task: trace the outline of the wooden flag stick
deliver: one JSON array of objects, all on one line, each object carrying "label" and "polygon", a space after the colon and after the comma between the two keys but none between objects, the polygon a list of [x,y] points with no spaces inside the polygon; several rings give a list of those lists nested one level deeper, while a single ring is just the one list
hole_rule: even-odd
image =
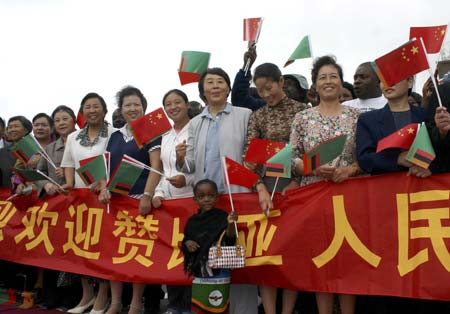
[{"label": "wooden flag stick", "polygon": [[442,103],[441,98],[439,92],[438,86],[432,70],[430,66],[430,63],[425,45],[424,44],[423,39],[424,38],[420,37],[420,41],[423,49],[425,53],[426,58],[428,63],[429,68],[428,69],[432,82],[435,88],[438,101],[439,105],[439,107],[442,107]]},{"label": "wooden flag stick", "polygon": [[[225,157],[221,157],[222,161],[222,164],[224,173],[224,177],[226,185],[227,185],[230,202],[232,212],[235,212],[234,205],[232,200],[231,189],[228,175],[227,168],[226,164]],[[236,237],[238,237],[238,233],[237,224],[238,223],[234,222]]]},{"label": "wooden flag stick", "polygon": [[274,192],[275,194],[276,189],[279,179],[278,175],[276,178],[275,184],[273,188],[273,190],[271,196],[271,200],[273,200]]}]

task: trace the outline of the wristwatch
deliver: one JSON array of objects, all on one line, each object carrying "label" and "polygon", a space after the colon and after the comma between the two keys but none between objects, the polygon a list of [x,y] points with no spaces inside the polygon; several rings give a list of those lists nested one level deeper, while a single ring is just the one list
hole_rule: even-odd
[{"label": "wristwatch", "polygon": [[152,199],[154,194],[150,192],[144,191],[143,195],[146,196],[147,196],[151,199]]}]

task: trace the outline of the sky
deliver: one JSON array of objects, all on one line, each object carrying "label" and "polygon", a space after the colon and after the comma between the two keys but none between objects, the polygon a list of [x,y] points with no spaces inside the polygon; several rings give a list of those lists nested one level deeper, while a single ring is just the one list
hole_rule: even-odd
[{"label": "sky", "polygon": [[[179,88],[186,92],[191,100],[199,100],[197,83],[181,86],[177,72],[184,49],[211,52],[210,67],[222,67],[232,80],[242,65],[246,44],[243,40],[243,18],[263,16],[264,20],[257,48],[258,57],[253,67],[265,62],[276,63],[281,69],[304,35],[310,35],[314,57],[332,53],[343,67],[345,80],[353,84],[353,74],[360,63],[373,60],[405,43],[409,36],[409,27],[449,24],[450,0],[379,0],[375,1],[291,0],[268,1],[264,0],[224,1],[190,0],[163,1],[131,0],[123,1],[105,0],[0,0],[0,116],[7,119],[15,115],[24,115],[30,119],[39,112],[51,113],[57,105],[67,105],[77,112],[82,97],[89,92],[96,92],[103,96],[109,108],[108,119],[116,107],[115,95],[125,84],[140,88],[149,102],[148,112],[162,106],[162,96],[170,89]],[[302,59],[281,70],[284,74],[293,73],[304,74],[310,83],[311,59]],[[420,92],[428,74],[424,72],[417,76],[415,89]],[[430,55],[431,63],[435,65],[438,55]]]}]

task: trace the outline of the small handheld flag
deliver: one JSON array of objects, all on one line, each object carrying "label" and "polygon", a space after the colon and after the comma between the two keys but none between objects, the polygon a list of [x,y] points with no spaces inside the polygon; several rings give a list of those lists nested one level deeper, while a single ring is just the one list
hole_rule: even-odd
[{"label": "small handheld flag", "polygon": [[388,136],[382,139],[377,143],[377,147],[376,152],[377,153],[383,150],[391,148],[398,148],[409,149],[411,146],[417,133],[418,125],[417,123],[413,123],[407,125],[400,129],[394,132]]},{"label": "small handheld flag", "polygon": [[226,174],[229,180],[229,184],[234,185],[242,186],[251,189],[259,178],[259,176],[253,172],[241,165],[235,161],[227,157],[225,157]]},{"label": "small handheld flag", "polygon": [[291,165],[292,145],[289,143],[281,150],[269,159],[266,163],[266,169],[265,176],[291,178]]},{"label": "small handheld flag", "polygon": [[130,161],[123,157],[121,161],[115,170],[110,180],[107,185],[107,189],[112,192],[117,193],[123,195],[128,195],[144,169],[138,165]]},{"label": "small handheld flag", "polygon": [[303,161],[304,173],[305,175],[309,174],[314,170],[338,157],[343,151],[347,136],[348,135],[344,134],[333,138],[321,143],[303,155]]},{"label": "small handheld flag", "polygon": [[263,18],[260,17],[256,18],[245,18],[243,21],[243,40],[246,41],[252,41],[257,42],[262,24],[262,19]]},{"label": "small handheld flag", "polygon": [[172,129],[172,126],[163,109],[164,108],[159,108],[130,123],[134,138],[139,148],[148,143]]},{"label": "small handheld flag", "polygon": [[244,160],[248,162],[253,162],[259,164],[264,164],[267,160],[273,156],[286,146],[286,143],[267,140],[266,139],[252,138],[249,144]]},{"label": "small handheld flag", "polygon": [[414,39],[372,62],[372,66],[377,74],[381,82],[386,86],[392,86],[405,79],[430,68],[429,67],[425,49],[420,39]]},{"label": "small handheld flag", "polygon": [[312,57],[312,53],[309,34],[308,35],[303,37],[303,38],[298,45],[285,64],[284,67],[286,67],[291,64],[297,59],[310,58]]},{"label": "small handheld flag", "polygon": [[443,41],[444,40],[447,28],[447,25],[438,25],[440,26],[418,27],[410,27],[410,39],[417,38],[417,39],[422,38],[427,52],[431,54],[440,52]]},{"label": "small handheld flag", "polygon": [[97,156],[94,158],[89,158],[89,161],[81,160],[79,164],[84,164],[75,170],[76,171],[86,186],[91,186],[90,185],[103,179],[106,179],[107,175],[107,162],[103,154]]},{"label": "small handheld flag", "polygon": [[407,154],[405,159],[410,162],[422,168],[427,169],[436,156],[435,152],[433,147],[426,127],[423,121],[418,130],[414,140]]},{"label": "small handheld flag", "polygon": [[183,51],[182,53],[180,66],[178,71],[181,85],[184,85],[189,83],[198,82],[201,75],[208,68],[210,57],[210,53],[206,52],[194,51]]}]

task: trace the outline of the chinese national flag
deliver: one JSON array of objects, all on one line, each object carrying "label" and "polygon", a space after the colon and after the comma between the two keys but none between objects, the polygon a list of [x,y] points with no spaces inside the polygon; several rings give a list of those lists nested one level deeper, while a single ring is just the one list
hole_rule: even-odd
[{"label": "chinese national flag", "polygon": [[447,25],[439,25],[441,26],[419,27],[410,27],[410,39],[415,38],[419,39],[421,36],[422,38],[428,54],[429,53],[439,53],[446,33]]},{"label": "chinese national flag", "polygon": [[378,76],[385,86],[392,86],[403,80],[420,72],[429,69],[429,66],[425,52],[421,41],[417,39],[413,39],[402,46],[375,60],[372,64],[373,67]]},{"label": "chinese national flag", "polygon": [[172,127],[163,109],[159,107],[159,109],[149,113],[138,119],[130,123],[130,125],[133,131],[133,135],[136,142],[139,148],[155,139],[160,136],[169,131]]},{"label": "chinese national flag", "polygon": [[261,18],[245,18],[243,24],[243,40],[246,41],[257,41],[258,32],[261,22]]},{"label": "chinese national flag", "polygon": [[83,115],[81,111],[79,111],[77,115],[76,122],[80,129],[84,128],[85,124],[84,116]]},{"label": "chinese national flag", "polygon": [[235,161],[225,156],[226,171],[228,176],[229,184],[234,185],[242,186],[251,189],[259,178],[259,176],[253,172],[241,165]]},{"label": "chinese national flag", "polygon": [[245,161],[249,162],[253,162],[259,164],[264,164],[269,159],[277,153],[286,146],[286,143],[278,142],[262,139],[256,138],[252,138],[248,147],[247,152],[244,158]]},{"label": "chinese national flag", "polygon": [[411,146],[416,136],[418,125],[417,123],[406,125],[406,126],[396,131],[390,135],[382,139],[378,142],[377,147],[376,153],[389,148],[398,148],[409,149]]}]

